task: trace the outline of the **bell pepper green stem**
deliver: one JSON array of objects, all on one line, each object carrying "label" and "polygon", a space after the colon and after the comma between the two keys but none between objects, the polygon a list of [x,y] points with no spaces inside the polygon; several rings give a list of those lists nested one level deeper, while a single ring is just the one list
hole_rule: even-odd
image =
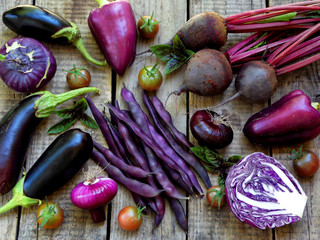
[{"label": "bell pepper green stem", "polygon": [[85,88],[81,88],[73,90],[63,93],[55,95],[48,91],[40,91],[33,94],[34,95],[43,95],[35,102],[34,107],[34,109],[37,109],[36,114],[35,112],[36,117],[40,118],[44,118],[52,114],[55,110],[56,106],[69,100],[75,97],[89,92],[93,92],[100,93],[100,89],[93,87],[83,87]]},{"label": "bell pepper green stem", "polygon": [[99,6],[99,8],[100,8],[105,5],[110,3],[110,1],[106,0],[95,0],[98,2]]},{"label": "bell pepper green stem", "polygon": [[5,59],[7,57],[1,54],[0,55],[0,60],[2,63]]},{"label": "bell pepper green stem", "polygon": [[67,27],[60,30],[51,36],[53,38],[66,37],[68,40],[70,42],[77,48],[88,61],[96,65],[100,66],[104,66],[108,63],[105,61],[100,61],[93,58],[88,52],[85,47],[83,40],[82,40],[80,31],[77,25],[70,21],[71,27]]},{"label": "bell pepper green stem", "polygon": [[4,213],[14,208],[19,206],[24,207],[30,207],[35,205],[39,205],[43,202],[41,200],[28,197],[23,193],[23,188],[25,177],[24,175],[18,182],[13,189],[13,196],[11,200],[3,206],[0,209],[0,214]]}]

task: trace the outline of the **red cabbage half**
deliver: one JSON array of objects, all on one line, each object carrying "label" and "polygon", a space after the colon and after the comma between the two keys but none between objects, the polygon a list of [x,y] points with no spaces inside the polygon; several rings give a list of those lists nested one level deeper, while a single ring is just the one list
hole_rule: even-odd
[{"label": "red cabbage half", "polygon": [[254,153],[244,158],[237,164],[231,168],[226,179],[225,188],[228,205],[236,217],[241,221],[262,229],[278,227],[288,224],[296,222],[302,218],[303,212],[307,201],[307,197],[297,180],[294,177],[282,164],[273,158],[261,153]]}]

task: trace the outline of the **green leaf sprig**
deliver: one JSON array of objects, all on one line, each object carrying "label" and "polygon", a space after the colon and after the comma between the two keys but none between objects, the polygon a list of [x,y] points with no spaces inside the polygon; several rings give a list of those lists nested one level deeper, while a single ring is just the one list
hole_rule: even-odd
[{"label": "green leaf sprig", "polygon": [[205,146],[198,146],[194,147],[191,147],[192,152],[204,162],[204,166],[207,170],[208,171],[214,173],[218,173],[220,178],[219,183],[222,181],[225,181],[226,178],[229,170],[233,165],[239,162],[242,158],[242,156],[238,155],[234,155],[226,159],[220,155],[220,154],[213,150]]},{"label": "green leaf sprig", "polygon": [[50,128],[47,132],[49,134],[56,134],[61,133],[68,129],[69,128],[79,120],[82,124],[90,128],[97,129],[98,127],[97,123],[89,116],[84,112],[88,109],[88,105],[87,102],[84,97],[77,102],[75,104],[72,108],[67,108],[55,111],[54,111],[59,117],[63,118],[63,120],[57,123]]},{"label": "green leaf sprig", "polygon": [[168,74],[174,71],[179,68],[186,63],[187,63],[194,53],[193,51],[186,49],[184,45],[178,36],[179,35],[175,35],[172,46],[168,44],[158,44],[160,45],[151,46],[150,49],[155,56],[162,61],[166,63],[165,72],[165,74]]}]

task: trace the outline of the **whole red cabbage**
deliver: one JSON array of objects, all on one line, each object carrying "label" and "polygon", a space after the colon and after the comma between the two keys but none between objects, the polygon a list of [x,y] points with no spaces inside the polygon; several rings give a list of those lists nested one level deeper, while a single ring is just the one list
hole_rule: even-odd
[{"label": "whole red cabbage", "polygon": [[290,172],[279,162],[273,158],[262,153],[254,153],[244,158],[230,169],[225,184],[225,188],[228,205],[236,217],[241,221],[261,229],[279,227],[288,224],[296,222],[302,218],[307,199],[306,195],[298,182]]}]

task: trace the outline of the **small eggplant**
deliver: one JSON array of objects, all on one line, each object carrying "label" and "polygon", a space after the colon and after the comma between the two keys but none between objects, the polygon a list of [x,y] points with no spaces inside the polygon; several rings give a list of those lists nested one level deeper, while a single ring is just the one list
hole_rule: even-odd
[{"label": "small eggplant", "polygon": [[35,130],[41,121],[41,119],[50,115],[54,111],[56,106],[74,97],[89,91],[99,91],[95,88],[82,88],[58,95],[54,95],[49,92],[39,92],[27,97],[10,109],[0,122],[0,196],[10,191],[16,183],[19,177],[30,141]]},{"label": "small eggplant", "polygon": [[11,30],[16,33],[26,37],[30,37],[43,41],[59,43],[64,43],[69,42],[73,44],[83,55],[86,59],[92,63],[101,66],[107,65],[105,61],[99,61],[92,58],[85,48],[81,35],[80,31],[77,25],[73,23],[68,21],[62,17],[46,9],[37,6],[31,5],[18,5],[4,12],[2,16],[2,20],[5,25]]},{"label": "small eggplant", "polygon": [[0,208],[0,214],[18,206],[29,207],[41,203],[41,199],[48,195],[49,195],[64,185],[80,170],[86,161],[90,158],[93,147],[93,140],[89,134],[78,129],[71,129],[58,136],[42,154],[30,169],[19,181],[13,189],[13,197],[9,202]]},{"label": "small eggplant", "polygon": [[40,42],[32,38],[25,37],[23,38],[13,38],[6,42],[0,49],[0,76],[7,86],[16,91],[21,92],[36,92],[47,84],[55,75],[57,66],[55,58],[49,49]]},{"label": "small eggplant", "polygon": [[320,134],[320,113],[316,107],[318,104],[311,103],[311,99],[300,90],[296,90],[289,93],[271,105],[256,113],[248,119],[243,129],[243,133],[251,142],[260,144],[271,145],[281,145],[286,144],[286,145],[299,143],[314,139]]},{"label": "small eggplant", "polygon": [[129,2],[125,0],[118,0],[110,2],[103,0],[95,0],[99,3],[100,7],[91,11],[88,20],[88,24],[92,34],[105,58],[110,65],[119,75],[123,75],[125,71],[134,61],[136,54],[136,43],[137,33],[135,19],[133,11]]}]

